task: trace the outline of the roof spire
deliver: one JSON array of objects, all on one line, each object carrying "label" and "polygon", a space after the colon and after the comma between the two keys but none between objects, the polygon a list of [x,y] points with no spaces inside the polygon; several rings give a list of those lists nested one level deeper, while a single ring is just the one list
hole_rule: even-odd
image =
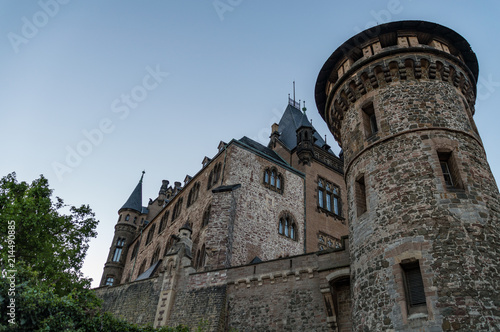
[{"label": "roof spire", "polygon": [[304,105],[302,109],[302,110],[305,115],[307,108],[305,106],[305,101],[304,99],[303,104]]},{"label": "roof spire", "polygon": [[145,173],[145,171],[143,171],[139,182],[125,203],[121,208],[122,209],[129,209],[138,211],[140,213],[142,210],[142,185],[143,177]]},{"label": "roof spire", "polygon": [[293,99],[295,103],[295,81],[293,81]]}]

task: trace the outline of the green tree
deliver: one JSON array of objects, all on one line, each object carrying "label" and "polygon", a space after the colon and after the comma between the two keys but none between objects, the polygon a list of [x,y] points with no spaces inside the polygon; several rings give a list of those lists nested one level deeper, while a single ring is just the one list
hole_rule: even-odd
[{"label": "green tree", "polygon": [[[17,181],[15,172],[0,179],[0,247],[4,249],[1,251],[0,262],[3,268],[7,267],[9,240],[8,233],[10,225],[15,230],[15,247],[11,248],[17,262],[22,262],[38,273],[38,277],[45,281],[54,285],[54,291],[61,295],[69,292],[76,286],[82,287],[88,284],[88,280],[82,278],[81,269],[88,247],[89,240],[97,235],[95,229],[98,223],[88,205],[83,205],[79,207],[65,205],[62,199],[56,196],[52,201],[52,191],[49,187],[48,180],[42,175],[30,184]],[[68,209],[69,214],[62,214],[63,209]]]}]

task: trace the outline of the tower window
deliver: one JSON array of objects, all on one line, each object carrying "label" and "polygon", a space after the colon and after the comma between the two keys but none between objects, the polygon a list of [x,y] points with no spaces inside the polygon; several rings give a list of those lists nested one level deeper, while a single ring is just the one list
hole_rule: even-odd
[{"label": "tower window", "polygon": [[364,176],[362,176],[356,180],[355,187],[356,204],[357,208],[357,215],[358,217],[367,211],[366,193],[365,182]]},{"label": "tower window", "polygon": [[438,156],[441,169],[443,177],[446,187],[451,188],[462,188],[462,185],[460,179],[459,173],[454,160],[452,152],[438,152]]},{"label": "tower window", "polygon": [[125,220],[125,221],[129,221],[130,220],[130,216],[131,215],[127,214]]},{"label": "tower window", "polygon": [[406,297],[406,302],[409,310],[408,311],[410,314],[418,312],[426,312],[426,299],[424,286],[420,268],[418,261],[414,261],[406,264],[400,264],[403,271],[403,277],[405,289]]},{"label": "tower window", "polygon": [[320,178],[318,181],[318,204],[319,208],[323,209],[336,215],[339,216],[341,215],[340,202],[341,204],[340,195],[340,188],[334,184]]},{"label": "tower window", "polygon": [[118,220],[118,222],[120,222],[122,217],[122,216],[120,213]]},{"label": "tower window", "polygon": [[110,276],[109,275],[106,279],[105,284],[107,286],[113,286],[114,282],[114,277]]},{"label": "tower window", "polygon": [[114,252],[112,260],[114,262],[119,262],[125,241],[125,239],[123,238],[118,238]]},{"label": "tower window", "polygon": [[378,131],[377,121],[374,108],[373,103],[370,102],[369,104],[365,105],[362,109],[363,124],[366,138],[368,138],[377,133]]}]

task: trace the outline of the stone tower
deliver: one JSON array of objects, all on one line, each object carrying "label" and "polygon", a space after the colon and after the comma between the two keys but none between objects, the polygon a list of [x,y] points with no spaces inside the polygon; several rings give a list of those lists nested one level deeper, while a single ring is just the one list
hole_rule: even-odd
[{"label": "stone tower", "polygon": [[482,142],[473,120],[478,66],[476,57],[467,41],[457,33],[441,25],[419,21],[400,21],[377,26],[357,34],[336,50],[325,63],[318,76],[315,93],[318,109],[343,151],[345,179],[348,193],[353,330],[438,331],[442,330],[489,331],[500,329],[500,279],[499,192],[488,164]]},{"label": "stone tower", "polygon": [[120,283],[129,245],[135,237],[142,218],[141,217],[143,211],[142,202],[142,183],[144,171],[140,180],[136,187],[128,199],[118,212],[119,215],[117,224],[115,226],[115,231],[108,256],[104,268],[100,286],[111,286]]}]

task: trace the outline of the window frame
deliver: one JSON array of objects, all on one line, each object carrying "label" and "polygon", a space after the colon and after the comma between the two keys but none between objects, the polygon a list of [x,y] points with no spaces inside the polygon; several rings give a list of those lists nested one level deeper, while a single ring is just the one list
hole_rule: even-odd
[{"label": "window frame", "polygon": [[339,218],[343,219],[342,208],[342,203],[340,186],[336,185],[334,182],[326,180],[326,179],[318,176],[317,185],[318,199],[317,203],[319,209],[329,214]]},{"label": "window frame", "polygon": [[410,260],[405,262],[400,263],[405,294],[405,299],[407,310],[409,315],[417,313],[427,313],[427,297],[425,293],[425,287],[420,267],[419,260]]},{"label": "window frame", "polygon": [[273,167],[267,167],[264,169],[263,176],[263,180],[262,182],[265,187],[278,193],[283,194],[284,190],[284,177],[282,173],[280,173],[276,167],[272,166]]},{"label": "window frame", "polygon": [[291,214],[287,213],[281,215],[278,221],[278,233],[279,235],[292,240],[294,241],[298,241],[298,229],[297,224],[295,220]]}]

